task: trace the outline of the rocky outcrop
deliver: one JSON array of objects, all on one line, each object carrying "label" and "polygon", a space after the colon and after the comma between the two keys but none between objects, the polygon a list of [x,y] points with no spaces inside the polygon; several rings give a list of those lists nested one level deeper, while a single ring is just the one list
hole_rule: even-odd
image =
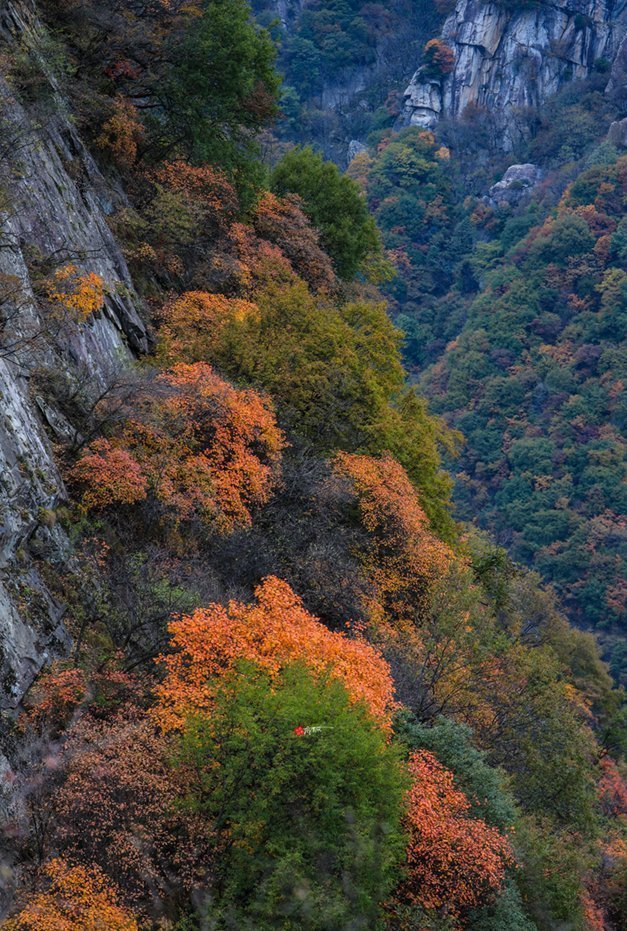
[{"label": "rocky outcrop", "polygon": [[[343,167],[350,161],[349,145],[352,139],[361,137],[369,131],[374,113],[383,105],[395,111],[400,97],[399,92],[415,68],[425,42],[438,27],[443,18],[434,7],[416,5],[403,0],[386,0],[385,3],[365,4],[357,10],[354,23],[342,37],[347,59],[345,68],[322,67],[319,73],[312,72],[311,85],[298,88],[305,119],[301,130],[295,123],[289,130],[289,139],[302,143],[314,142],[325,154]],[[303,37],[303,19],[307,14],[319,12],[326,4],[316,4],[308,0],[252,0],[253,9],[265,26],[275,17],[284,33],[278,68],[285,67],[287,86],[291,84],[290,39]],[[370,33],[367,53],[360,59],[351,59],[350,50],[364,24],[358,25],[362,13],[368,22]],[[339,20],[344,17],[338,14],[338,22],[328,22],[322,26],[316,40],[320,49],[326,45],[324,31],[330,29],[329,40],[331,45],[341,36]],[[311,39],[308,33],[305,39],[311,46]]]},{"label": "rocky outcrop", "polygon": [[614,121],[610,126],[608,132],[608,141],[619,150],[627,148],[627,118],[618,121]]},{"label": "rocky outcrop", "polygon": [[627,34],[625,34],[622,39],[615,55],[609,80],[606,89],[606,94],[609,99],[613,103],[624,112],[627,111]]},{"label": "rocky outcrop", "polygon": [[[73,432],[54,391],[41,387],[52,378],[71,394],[75,405],[87,407],[146,346],[146,332],[138,311],[139,302],[121,253],[107,225],[106,216],[113,209],[112,196],[95,163],[79,139],[53,76],[44,74],[45,102],[23,98],[15,81],[0,80],[0,326],[0,709],[15,708],[43,663],[69,646],[63,623],[63,606],[56,603],[45,582],[48,573],[58,570],[67,558],[67,540],[54,514],[66,495],[54,458],[50,437],[67,439]],[[68,322],[55,340],[48,336],[45,310],[38,298],[37,278],[43,268],[54,268],[70,262],[103,277],[108,295],[103,309],[83,324]],[[17,52],[46,68],[38,50],[44,40],[32,4],[23,0],[0,4],[0,36],[6,61]]]},{"label": "rocky outcrop", "polygon": [[543,173],[539,167],[531,163],[511,165],[500,180],[490,188],[486,200],[489,205],[495,208],[507,206],[517,206],[525,201],[533,189],[542,179]]},{"label": "rocky outcrop", "polygon": [[503,150],[510,151],[516,140],[515,113],[530,108],[537,108],[567,81],[586,78],[601,59],[614,60],[625,32],[625,0],[556,0],[552,2],[483,2],[479,0],[458,0],[457,6],[444,23],[442,38],[454,52],[455,64],[452,72],[440,78],[430,76],[423,67],[416,72],[404,95],[403,122],[433,128],[441,118],[455,118],[474,107],[495,115],[501,132],[501,142]]}]

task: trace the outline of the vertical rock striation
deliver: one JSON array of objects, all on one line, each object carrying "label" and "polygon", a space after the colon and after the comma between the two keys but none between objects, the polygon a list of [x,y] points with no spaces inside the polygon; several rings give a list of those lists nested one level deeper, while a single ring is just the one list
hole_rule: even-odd
[{"label": "vertical rock striation", "polygon": [[[41,372],[50,374],[72,391],[75,403],[88,405],[147,344],[146,332],[138,311],[139,302],[122,255],[106,223],[106,214],[112,210],[112,199],[104,179],[78,137],[53,76],[46,75],[46,106],[23,100],[10,81],[0,79],[0,281],[4,287],[0,311],[0,710],[15,708],[43,663],[69,646],[61,606],[56,604],[45,583],[46,567],[59,568],[67,557],[67,539],[54,518],[54,511],[66,495],[53,457],[50,436],[65,437],[73,430],[51,393],[41,391]],[[37,297],[37,270],[57,267],[66,261],[101,275],[108,291],[104,308],[82,325],[76,322],[64,328],[62,341],[46,338],[45,311]],[[26,53],[47,67],[38,50],[44,38],[31,1],[0,2],[0,41],[8,59]]]},{"label": "vertical rock striation", "polygon": [[624,35],[627,19],[624,0],[556,0],[552,2],[484,2],[480,0],[460,0],[444,24],[441,38],[454,51],[455,63],[453,72],[441,78],[433,77],[422,66],[415,74],[404,94],[403,122],[433,128],[441,118],[458,118],[471,106],[495,115],[500,130],[503,150],[511,150],[517,139],[515,113],[539,106],[566,82],[586,78],[600,60],[614,61]]}]

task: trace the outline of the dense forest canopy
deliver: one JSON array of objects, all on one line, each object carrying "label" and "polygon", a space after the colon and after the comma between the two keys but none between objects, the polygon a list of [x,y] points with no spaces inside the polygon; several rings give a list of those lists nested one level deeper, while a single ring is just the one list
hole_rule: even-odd
[{"label": "dense forest canopy", "polygon": [[[152,349],[87,404],[43,363],[38,384],[73,429],[54,446],[69,500],[44,518],[63,527],[70,543],[64,570],[48,573],[74,643],[68,655],[45,666],[8,733],[22,802],[6,849],[16,893],[1,926],[9,931],[72,929],[433,929],[437,931],[613,931],[625,912],[625,724],[618,640],[609,674],[593,634],[571,625],[567,616],[614,637],[620,625],[621,315],[627,305],[627,161],[589,127],[590,94],[552,104],[582,128],[567,154],[560,123],[536,126],[528,142],[550,179],[528,201],[501,211],[477,192],[502,171],[501,155],[463,160],[483,146],[480,130],[393,130],[389,113],[345,174],[310,146],[287,147],[271,135],[282,105],[280,66],[297,90],[374,59],[379,35],[426,8],[438,23],[443,4],[305,3],[290,44],[277,54],[266,3],[257,22],[245,0],[44,0],[40,46],[4,52],[12,91],[34,119],[67,106],[113,191],[108,222],[123,251],[152,334]],[[68,329],[94,326],[110,285],[77,260],[39,270],[42,342],[58,352]],[[426,60],[441,70],[447,60],[431,45]],[[2,281],[4,303],[14,300],[15,282]]]}]

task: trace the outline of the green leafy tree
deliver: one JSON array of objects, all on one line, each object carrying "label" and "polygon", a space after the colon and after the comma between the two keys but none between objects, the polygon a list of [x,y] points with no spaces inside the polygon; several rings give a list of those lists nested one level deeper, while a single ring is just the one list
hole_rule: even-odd
[{"label": "green leafy tree", "polygon": [[309,147],[295,148],[287,153],[275,168],[272,177],[272,189],[279,194],[294,193],[301,197],[306,214],[320,231],[322,244],[333,260],[338,276],[350,281],[357,273],[365,268],[368,260],[373,256],[381,253],[381,244],[377,228],[357,183],[341,173],[334,163],[326,161]]},{"label": "green leafy tree", "polygon": [[256,160],[255,133],[276,116],[280,79],[274,68],[276,49],[268,33],[252,22],[249,4],[244,0],[207,0],[199,19],[194,17],[184,35],[174,35],[175,46],[168,50],[172,64],[160,93],[165,114],[164,143],[167,148],[182,148],[193,162],[215,162],[234,176],[244,190],[260,178],[261,166]]},{"label": "green leafy tree", "polygon": [[286,667],[272,684],[265,673],[250,665],[241,666],[220,685],[211,717],[190,720],[181,739],[177,764],[189,772],[188,790],[183,804],[206,819],[211,826],[216,846],[216,870],[209,918],[215,928],[324,929],[354,926],[382,927],[380,907],[396,881],[405,841],[400,824],[405,780],[398,753],[362,706],[351,704],[344,687],[335,680],[316,681],[298,664]]},{"label": "green leafy tree", "polygon": [[[303,282],[296,278],[288,283],[269,283],[257,293],[256,300],[260,313],[235,317],[223,327],[207,328],[207,339],[202,342],[203,360],[186,355],[186,361],[208,361],[235,379],[266,389],[276,401],[279,413],[288,426],[324,453],[339,449],[376,454],[389,452],[402,464],[421,495],[421,502],[437,532],[450,536],[454,527],[449,513],[450,477],[441,468],[440,449],[454,450],[457,435],[448,431],[442,422],[429,414],[426,404],[414,389],[406,386],[400,355],[400,334],[387,316],[384,304],[361,300],[338,306],[316,300]],[[183,341],[186,335],[181,331],[177,336]]]}]

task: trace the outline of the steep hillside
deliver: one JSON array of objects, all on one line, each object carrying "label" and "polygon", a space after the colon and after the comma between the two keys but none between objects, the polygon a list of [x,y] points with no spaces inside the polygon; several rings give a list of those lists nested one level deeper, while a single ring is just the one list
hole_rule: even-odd
[{"label": "steep hillside", "polygon": [[438,31],[444,17],[433,0],[391,0],[385,3],[364,3],[359,0],[255,0],[253,7],[260,22],[267,26],[278,19],[279,25],[271,27],[280,43],[279,66],[285,81],[281,103],[283,115],[277,127],[281,137],[304,143],[315,142],[327,155],[343,167],[366,142],[370,133],[394,122],[400,112],[401,98],[400,91],[421,60],[424,43]]},{"label": "steep hillside", "polygon": [[[596,25],[570,29],[575,12],[542,5],[524,9],[458,4],[432,48],[451,52],[443,74],[430,64],[417,73],[418,85],[427,74],[449,101],[438,120],[414,110],[411,120],[418,124],[380,137],[376,152],[359,154],[348,170],[362,184],[399,274],[388,288],[395,320],[406,333],[405,356],[435,407],[465,436],[461,456],[451,464],[459,476],[454,494],[459,516],[490,529],[516,559],[533,566],[556,586],[574,621],[601,633],[616,676],[624,677],[624,501],[620,493],[624,464],[622,400],[625,295],[621,286],[625,258],[621,247],[625,209],[624,172],[624,11],[604,7]],[[586,64],[577,73],[563,69],[566,58],[552,48],[556,30],[581,41]],[[493,40],[466,44],[465,15],[476,29],[490,27]],[[522,66],[527,57],[545,61],[545,79]],[[594,42],[612,58],[599,63]],[[518,59],[507,43],[516,35]],[[541,32],[522,39],[532,24]],[[457,34],[458,44],[441,44]]]},{"label": "steep hillside", "polygon": [[[456,387],[466,413],[487,384],[491,413],[503,381],[528,421],[509,424],[511,465],[543,459],[538,491],[553,493],[550,465],[570,465],[578,443],[590,459],[576,480],[595,485],[594,506],[613,507],[614,434],[573,418],[565,426],[535,416],[518,384],[481,369],[469,327],[476,320],[495,341],[489,364],[529,385],[546,357],[548,388],[579,385],[601,420],[618,417],[613,306],[623,298],[623,163],[614,148],[581,134],[582,151],[596,166],[573,181],[560,168],[546,198],[524,209],[540,171],[515,171],[485,202],[459,193],[494,168],[488,156],[476,173],[418,126],[376,137],[379,147],[352,160],[351,177],[309,148],[287,150],[271,167],[262,160],[281,107],[276,50],[245,0],[15,0],[3,5],[0,64],[4,79],[3,219],[0,432],[4,566],[0,621],[5,669],[0,736],[0,921],[3,931],[207,929],[423,931],[619,931],[625,898],[624,698],[599,656],[594,637],[569,625],[552,591],[481,531],[452,517],[452,479],[443,466],[464,439],[431,411],[403,365],[403,334],[390,319],[390,306],[413,338],[412,369],[440,362],[424,384],[453,420]],[[313,48],[331,83],[373,46],[341,48],[387,11],[348,3],[279,6],[286,22],[333,38]],[[535,301],[531,342],[507,303],[511,288]],[[588,516],[575,490],[575,463],[568,502],[573,522]],[[469,344],[461,358],[445,340],[448,326]],[[513,213],[508,220],[497,206],[510,185]],[[570,351],[580,330],[588,341],[583,356]],[[551,448],[536,435],[554,429]]]}]

